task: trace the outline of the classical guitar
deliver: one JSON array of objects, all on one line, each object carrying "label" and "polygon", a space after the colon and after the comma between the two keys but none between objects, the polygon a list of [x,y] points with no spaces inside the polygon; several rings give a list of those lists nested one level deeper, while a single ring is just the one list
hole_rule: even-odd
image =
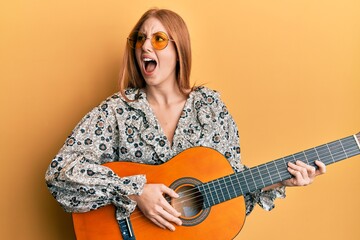
[{"label": "classical guitar", "polygon": [[176,199],[167,199],[181,214],[183,225],[177,226],[175,231],[164,230],[158,227],[149,220],[137,208],[126,220],[116,221],[114,206],[110,205],[85,213],[72,213],[75,232],[78,240],[89,240],[164,239],[217,239],[221,240],[232,239],[240,232],[245,220],[245,203],[242,195],[292,177],[287,170],[287,163],[301,160],[315,167],[315,160],[319,160],[328,165],[360,154],[360,133],[354,135],[331,142],[254,167],[236,174],[222,154],[212,149],[203,147],[195,147],[184,151],[162,165],[151,165],[123,162],[117,162],[104,164],[120,176],[127,176],[139,174],[146,174],[148,183],[164,183],[176,191],[181,196]]}]

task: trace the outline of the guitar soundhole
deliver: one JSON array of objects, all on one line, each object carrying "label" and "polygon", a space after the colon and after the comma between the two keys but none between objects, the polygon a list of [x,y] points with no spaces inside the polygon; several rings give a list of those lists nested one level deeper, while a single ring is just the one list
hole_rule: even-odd
[{"label": "guitar soundhole", "polygon": [[170,187],[176,191],[179,195],[179,198],[174,198],[170,200],[171,205],[178,211],[181,213],[182,226],[193,226],[198,224],[202,222],[208,215],[211,208],[203,209],[203,204],[204,200],[202,195],[200,191],[195,186],[202,183],[198,180],[193,178],[181,178],[174,182]]}]

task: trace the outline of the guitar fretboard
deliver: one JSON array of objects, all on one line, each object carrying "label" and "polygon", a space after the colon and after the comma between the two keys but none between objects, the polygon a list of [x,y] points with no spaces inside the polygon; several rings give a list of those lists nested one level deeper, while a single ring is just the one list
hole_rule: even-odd
[{"label": "guitar fretboard", "polygon": [[288,163],[298,160],[302,161],[312,166],[316,167],[315,161],[320,160],[326,165],[332,164],[340,161],[360,154],[360,144],[359,146],[360,133],[347,137],[306,150],[248,169],[241,172],[232,174],[197,186],[204,198],[204,208],[206,208],[234,198],[282,181],[291,178],[292,176],[287,169]]}]

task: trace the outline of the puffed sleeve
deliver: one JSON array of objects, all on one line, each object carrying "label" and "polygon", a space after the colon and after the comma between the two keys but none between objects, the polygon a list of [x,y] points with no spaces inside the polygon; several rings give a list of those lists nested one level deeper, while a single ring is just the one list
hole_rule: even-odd
[{"label": "puffed sleeve", "polygon": [[146,181],[145,176],[141,175],[126,177],[119,177],[110,169],[100,164],[108,162],[118,161],[118,151],[119,134],[118,121],[115,109],[110,106],[113,99],[109,98],[94,109],[83,118],[72,132],[59,152],[51,162],[46,172],[45,179],[49,190],[53,196],[67,212],[86,212],[110,204],[117,206],[117,217],[122,218],[127,216],[136,208],[136,203],[129,198],[128,195],[136,194],[140,194]]},{"label": "puffed sleeve", "polygon": [[[207,141],[211,143],[211,146],[224,155],[236,172],[244,171],[247,167],[242,164],[241,157],[238,128],[235,122],[221,98],[218,92],[203,88],[202,90],[204,99],[203,103],[205,103],[202,108],[201,111],[206,114],[199,114],[199,119],[206,125],[207,125],[211,133]],[[274,208],[274,200],[277,198],[285,198],[285,187],[280,187],[278,188],[266,191],[259,190],[245,195],[244,197],[246,204],[246,215],[250,214],[256,204],[258,204],[264,209],[269,211]],[[206,118],[201,116],[212,116],[212,118]]]}]

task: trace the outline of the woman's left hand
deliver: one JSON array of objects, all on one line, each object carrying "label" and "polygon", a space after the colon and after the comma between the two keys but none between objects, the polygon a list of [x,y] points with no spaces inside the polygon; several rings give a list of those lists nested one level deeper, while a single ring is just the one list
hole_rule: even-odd
[{"label": "woman's left hand", "polygon": [[314,180],[316,176],[323,174],[326,172],[326,168],[325,164],[320,161],[315,161],[315,163],[318,167],[318,169],[312,166],[308,165],[301,161],[296,161],[295,164],[290,162],[288,164],[288,170],[293,176],[292,178],[282,181],[282,185],[287,186],[305,186],[311,184]]}]

